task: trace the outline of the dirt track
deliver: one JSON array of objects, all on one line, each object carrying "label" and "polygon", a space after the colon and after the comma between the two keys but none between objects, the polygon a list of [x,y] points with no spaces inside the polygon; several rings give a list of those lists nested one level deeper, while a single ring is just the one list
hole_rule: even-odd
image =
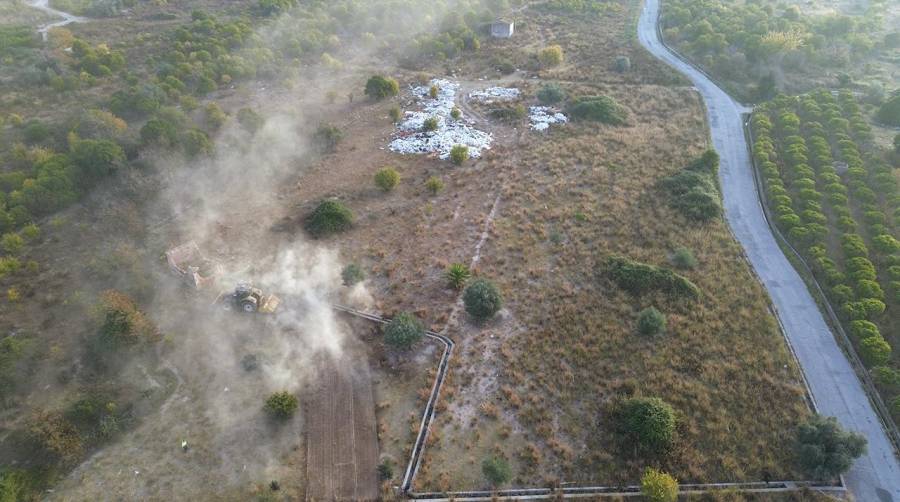
[{"label": "dirt track", "polygon": [[317,362],[317,374],[321,376],[319,383],[311,392],[306,406],[307,442],[307,500],[377,500],[379,494],[376,467],[378,460],[378,452],[374,403],[368,366],[357,360],[351,365],[347,358],[336,360],[323,356]]}]

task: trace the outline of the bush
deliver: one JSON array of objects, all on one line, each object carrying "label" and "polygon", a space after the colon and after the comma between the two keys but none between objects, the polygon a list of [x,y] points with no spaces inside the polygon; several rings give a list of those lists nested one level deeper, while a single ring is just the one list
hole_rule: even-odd
[{"label": "bush", "polygon": [[33,119],[26,124],[23,130],[23,137],[26,143],[31,144],[41,143],[50,137],[50,130],[46,125]]},{"label": "bush", "polygon": [[461,110],[457,107],[453,107],[450,113],[450,117],[454,120],[458,120],[461,118],[462,114]]},{"label": "bush", "polygon": [[486,279],[480,278],[474,280],[467,286],[463,296],[466,312],[478,321],[483,321],[495,315],[502,308],[502,296],[494,284]]},{"label": "bush", "polygon": [[190,129],[183,134],[182,143],[185,153],[189,158],[193,158],[199,155],[206,155],[212,152],[213,148],[213,145],[206,133],[198,129]]},{"label": "bush", "polygon": [[612,98],[605,96],[588,96],[575,99],[567,108],[569,115],[576,119],[594,121],[612,125],[620,125],[625,123],[627,114]]},{"label": "bush", "polygon": [[463,145],[456,145],[451,148],[450,154],[450,158],[454,165],[460,165],[464,163],[469,157],[469,150],[467,146]]},{"label": "bush", "polygon": [[641,492],[645,499],[651,502],[675,502],[678,497],[678,482],[674,477],[664,472],[649,468],[645,472],[641,479]]},{"label": "bush", "polygon": [[453,263],[447,269],[444,275],[450,287],[458,290],[462,288],[471,276],[471,273],[469,269],[465,264],[459,263]]},{"label": "bush", "polygon": [[365,274],[361,267],[354,263],[352,263],[345,266],[341,271],[342,282],[344,286],[352,286],[364,280],[365,278]]},{"label": "bush", "polygon": [[508,464],[504,459],[497,457],[489,457],[484,459],[482,465],[482,471],[486,479],[494,486],[499,486],[507,482],[511,477],[511,470]]},{"label": "bush", "polygon": [[377,470],[378,476],[380,480],[385,481],[392,479],[394,475],[393,465],[390,461],[384,460],[378,465]]},{"label": "bush", "polygon": [[111,348],[121,345],[127,345],[155,340],[159,334],[156,325],[141,312],[134,301],[125,294],[111,289],[101,294],[100,301],[96,308],[97,315],[99,322],[99,336],[101,341],[106,347]]},{"label": "bush", "polygon": [[685,247],[680,247],[674,251],[672,258],[672,262],[675,267],[681,269],[693,269],[698,263],[691,250]]},{"label": "bush", "polygon": [[374,179],[375,185],[382,190],[386,192],[391,191],[400,182],[400,174],[392,167],[385,167],[376,172]]},{"label": "bush", "polygon": [[551,67],[560,65],[563,61],[564,57],[562,47],[558,45],[551,45],[539,51],[538,55],[538,59],[541,64],[546,67]]},{"label": "bush", "polygon": [[38,412],[31,419],[28,429],[29,435],[39,446],[44,452],[65,465],[72,465],[81,459],[84,452],[84,446],[81,438],[75,426],[66,420],[60,413],[48,412]]},{"label": "bush", "polygon": [[219,106],[219,105],[213,102],[207,105],[204,110],[204,119],[208,128],[213,131],[219,130],[225,123],[228,117]]},{"label": "bush", "polygon": [[427,179],[425,186],[427,190],[434,196],[444,188],[444,184],[440,178],[436,176],[432,176]]},{"label": "bush", "polygon": [[876,115],[877,119],[882,123],[894,127],[900,127],[900,94],[899,93],[881,105]]},{"label": "bush", "polygon": [[432,132],[437,130],[439,126],[439,121],[437,117],[429,117],[423,121],[423,132]]},{"label": "bush", "polygon": [[549,83],[542,86],[540,90],[537,93],[537,97],[542,104],[553,104],[558,103],[566,99],[566,93],[557,83]]},{"label": "bush", "polygon": [[393,123],[400,123],[402,116],[402,112],[399,107],[395,106],[389,109],[389,115],[390,118]]},{"label": "bush", "polygon": [[628,72],[631,68],[631,63],[630,59],[626,56],[617,56],[615,60],[615,70],[621,73]]},{"label": "bush", "polygon": [[316,208],[306,219],[305,228],[313,237],[317,238],[348,230],[353,225],[353,213],[345,206],[340,201],[330,199],[322,202]]},{"label": "bush", "polygon": [[244,129],[252,134],[259,130],[263,125],[265,121],[259,114],[250,108],[241,108],[236,115],[239,123]]},{"label": "bush", "polygon": [[389,97],[396,96],[399,92],[399,83],[393,78],[377,75],[371,77],[367,82],[365,88],[365,94],[374,100],[380,100]]},{"label": "bush", "polygon": [[643,335],[654,335],[663,332],[666,327],[666,316],[653,307],[648,307],[640,312],[638,317],[637,326],[638,332]]},{"label": "bush", "polygon": [[860,351],[860,356],[868,367],[883,365],[889,361],[891,352],[891,347],[883,337],[879,336],[873,336],[864,339],[859,343]]},{"label": "bush", "polygon": [[867,449],[865,437],[856,433],[844,431],[838,423],[836,418],[817,415],[798,427],[796,434],[796,438],[799,461],[805,473],[815,479],[822,480],[829,480],[837,478],[850,468],[854,460],[865,453]]},{"label": "bush", "polygon": [[21,253],[24,248],[25,241],[20,235],[13,233],[6,233],[0,239],[0,247],[5,252],[11,255],[17,255]]},{"label": "bush", "polygon": [[495,107],[489,111],[490,116],[498,120],[511,122],[523,119],[527,114],[526,108],[521,104],[515,104],[515,105]]},{"label": "bush", "polygon": [[700,293],[699,288],[687,279],[675,273],[670,270],[634,261],[618,256],[613,256],[606,259],[606,273],[618,286],[633,294],[638,295],[654,290],[661,290],[671,294],[694,299],[699,297]]},{"label": "bush", "polygon": [[70,156],[73,163],[84,177],[80,182],[84,185],[88,185],[104,177],[111,175],[119,166],[125,158],[124,152],[120,146],[110,140],[78,140],[73,143]]},{"label": "bush", "polygon": [[265,411],[272,417],[281,420],[286,420],[292,417],[298,408],[298,400],[296,396],[286,391],[282,391],[271,394],[266,400],[264,406]]},{"label": "bush", "polygon": [[334,152],[338,144],[343,138],[343,132],[338,127],[327,124],[322,124],[318,128],[314,138],[324,152]]},{"label": "bush", "polygon": [[424,336],[425,330],[421,322],[411,314],[404,312],[394,317],[384,328],[384,335],[385,343],[395,349],[402,350],[407,350]]},{"label": "bush", "polygon": [[668,449],[674,440],[676,422],[675,413],[671,406],[660,399],[655,397],[637,397],[626,400],[622,405],[620,416],[620,424],[624,433],[640,447],[658,453]]}]

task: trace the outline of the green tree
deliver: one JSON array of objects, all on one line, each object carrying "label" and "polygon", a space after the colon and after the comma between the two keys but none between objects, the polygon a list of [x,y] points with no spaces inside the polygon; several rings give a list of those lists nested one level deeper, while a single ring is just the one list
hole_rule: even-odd
[{"label": "green tree", "polygon": [[875,117],[882,123],[894,127],[900,127],[900,92],[882,104]]},{"label": "green tree", "polygon": [[338,127],[328,124],[323,124],[319,126],[315,135],[315,140],[325,152],[334,152],[338,144],[343,138],[343,132]]},{"label": "green tree", "polygon": [[211,102],[204,108],[205,121],[208,128],[212,131],[217,131],[224,125],[228,117],[216,102]]},{"label": "green tree", "polygon": [[107,140],[78,140],[74,142],[70,156],[74,164],[89,183],[94,182],[113,173],[125,158],[122,148],[114,142]]},{"label": "green tree", "polygon": [[151,119],[141,128],[140,133],[142,144],[147,145],[155,145],[170,146],[176,144],[178,140],[178,131],[172,123],[156,118]]},{"label": "green tree", "polygon": [[805,423],[800,425],[796,432],[797,451],[800,464],[805,473],[815,479],[824,480],[830,480],[838,477],[850,468],[854,460],[864,454],[867,449],[867,442],[864,436],[853,432],[844,431],[834,417],[824,417],[816,414]]},{"label": "green tree", "polygon": [[244,129],[252,134],[258,131],[263,125],[265,121],[262,116],[250,108],[245,107],[240,109],[237,114],[238,121]]},{"label": "green tree", "polygon": [[628,437],[642,448],[659,453],[669,448],[673,442],[675,435],[676,419],[674,411],[671,406],[658,397],[635,397],[627,400],[621,406],[620,417],[622,430]]},{"label": "green tree", "polygon": [[658,334],[664,331],[666,327],[666,316],[653,307],[648,307],[639,313],[637,325],[638,332],[643,335],[653,335]]},{"label": "green tree", "polygon": [[305,228],[312,236],[317,238],[348,230],[353,225],[353,213],[339,201],[331,199],[320,202],[316,208],[306,219]]},{"label": "green tree", "polygon": [[575,99],[571,101],[567,108],[568,113],[575,119],[594,121],[614,125],[619,125],[624,124],[627,116],[626,111],[617,104],[613,99],[607,96],[586,96]]},{"label": "green tree", "polygon": [[859,345],[860,349],[860,355],[867,367],[883,365],[889,361],[891,353],[891,347],[883,337],[879,336],[871,336],[860,341]]},{"label": "green tree", "polygon": [[467,146],[463,145],[456,145],[451,148],[450,154],[450,158],[454,165],[460,165],[464,163],[469,157],[469,150]]},{"label": "green tree", "polygon": [[264,408],[267,413],[274,418],[281,420],[286,420],[292,417],[298,408],[298,400],[296,396],[286,391],[282,391],[271,394],[265,401]]},{"label": "green tree", "polygon": [[649,502],[673,502],[677,501],[679,488],[677,480],[672,476],[664,472],[652,468],[648,468],[643,475],[641,479],[641,493]]},{"label": "green tree", "polygon": [[407,350],[424,336],[425,330],[421,322],[411,314],[403,312],[393,318],[384,328],[384,337],[387,344],[395,349],[402,350]]},{"label": "green tree", "polygon": [[97,306],[96,311],[99,322],[99,338],[108,347],[152,341],[158,337],[158,330],[155,324],[140,311],[133,299],[120,291],[110,290],[103,293]]},{"label": "green tree", "polygon": [[368,79],[365,88],[365,94],[374,100],[380,100],[389,97],[396,96],[399,92],[399,84],[395,79],[379,75],[375,75]]},{"label": "green tree", "polygon": [[483,321],[492,317],[502,308],[502,297],[499,291],[494,284],[486,279],[479,278],[472,281],[466,288],[463,297],[466,312],[478,321]]},{"label": "green tree", "polygon": [[213,149],[213,145],[206,133],[198,129],[190,129],[183,134],[182,139],[182,146],[186,154],[189,158],[193,158],[199,155],[205,155],[211,153]]},{"label": "green tree", "polygon": [[471,276],[471,273],[468,267],[462,263],[454,263],[447,267],[444,275],[450,287],[458,290],[462,288]]},{"label": "green tree", "polygon": [[488,457],[483,460],[482,465],[482,472],[486,479],[495,487],[505,484],[511,477],[511,470],[509,464],[503,458],[495,457]]},{"label": "green tree", "polygon": [[435,176],[430,176],[426,182],[426,188],[432,195],[436,195],[439,192],[444,188],[444,183],[439,177]]},{"label": "green tree", "polygon": [[400,175],[397,170],[392,167],[385,167],[376,172],[374,179],[375,185],[382,190],[386,192],[393,190],[400,181]]}]

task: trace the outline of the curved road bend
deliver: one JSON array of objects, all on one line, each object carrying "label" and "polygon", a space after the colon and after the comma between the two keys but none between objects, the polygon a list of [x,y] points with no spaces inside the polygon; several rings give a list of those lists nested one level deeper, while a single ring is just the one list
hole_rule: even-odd
[{"label": "curved road bend", "polygon": [[689,78],[701,94],[706,104],[714,147],[721,156],[720,178],[727,221],[745,250],[750,262],[767,289],[806,377],[819,413],[834,416],[848,429],[864,434],[868,440],[868,454],[857,460],[845,478],[849,489],[859,501],[900,501],[900,466],[886,435],[854,371],[837,344],[820,311],[801,278],[783,254],[768,226],[759,201],[742,124],[742,114],[749,112],[697,69],[680,59],[661,43],[657,29],[660,0],[645,0],[638,26],[638,39],[653,54]]}]

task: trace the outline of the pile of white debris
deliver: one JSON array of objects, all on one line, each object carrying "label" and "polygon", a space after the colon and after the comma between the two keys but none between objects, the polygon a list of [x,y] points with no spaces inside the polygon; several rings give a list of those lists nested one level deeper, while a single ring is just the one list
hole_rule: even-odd
[{"label": "pile of white debris", "polygon": [[568,122],[568,118],[562,113],[557,110],[544,106],[533,106],[529,108],[529,116],[531,124],[531,129],[535,131],[544,131],[548,129],[551,124],[563,124]]},{"label": "pile of white debris", "polygon": [[519,98],[520,94],[520,90],[516,88],[495,87],[491,87],[486,89],[473,91],[469,94],[469,98],[481,103],[490,104],[497,102],[513,101]]},{"label": "pile of white debris", "polygon": [[[460,84],[444,79],[434,79],[426,86],[414,87],[410,92],[419,99],[421,111],[407,111],[402,122],[397,127],[398,131],[389,146],[390,150],[403,154],[437,154],[440,159],[447,159],[453,146],[463,145],[468,147],[470,157],[479,158],[483,150],[490,148],[493,139],[490,134],[474,128],[462,118],[454,119],[450,115],[455,106],[455,98]],[[433,131],[424,131],[424,122],[429,118],[436,118],[438,127]],[[432,87],[437,87],[437,97],[432,99],[430,95]]]}]

